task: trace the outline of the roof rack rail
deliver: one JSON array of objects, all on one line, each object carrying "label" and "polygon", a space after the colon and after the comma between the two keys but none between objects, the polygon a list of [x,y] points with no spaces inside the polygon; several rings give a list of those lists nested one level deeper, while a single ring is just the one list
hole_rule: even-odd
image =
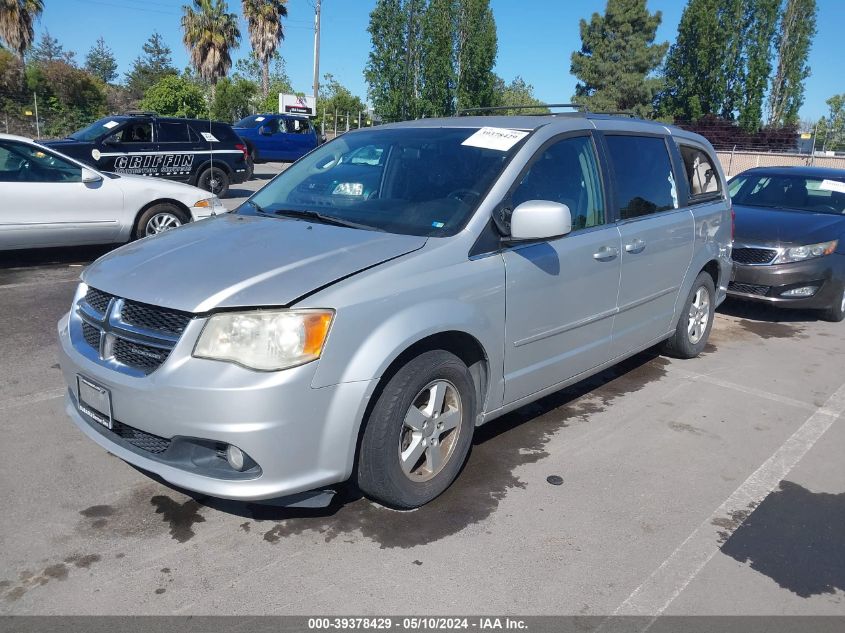
[{"label": "roof rack rail", "polygon": [[627,116],[631,118],[642,118],[633,111],[629,110],[610,110],[606,111],[590,111],[589,114],[596,114],[614,116]]},{"label": "roof rack rail", "polygon": [[[477,113],[500,112],[504,111],[528,109],[534,109],[567,108],[571,108],[581,113],[585,114],[589,112],[583,104],[566,103],[560,104],[532,104],[504,106],[477,107],[459,110],[456,116],[464,116],[468,114]],[[546,113],[538,113],[541,115]]]},{"label": "roof rack rail", "polygon": [[126,116],[156,116],[159,115],[155,112],[151,111],[131,110],[128,110],[123,114]]}]

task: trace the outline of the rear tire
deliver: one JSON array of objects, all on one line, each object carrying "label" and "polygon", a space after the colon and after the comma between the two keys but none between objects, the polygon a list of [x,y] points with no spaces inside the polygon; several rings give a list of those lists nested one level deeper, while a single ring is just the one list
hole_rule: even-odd
[{"label": "rear tire", "polygon": [[385,386],[367,419],[359,450],[356,476],[358,487],[366,496],[386,506],[401,509],[412,509],[430,502],[446,490],[460,472],[470,449],[474,427],[476,407],[474,383],[467,367],[458,357],[442,349],[423,353],[398,370]]},{"label": "rear tire", "polygon": [[197,180],[197,186],[216,195],[221,198],[225,197],[229,190],[230,180],[228,174],[220,168],[216,167],[208,167],[199,176]]},{"label": "rear tire", "polygon": [[829,308],[822,312],[821,316],[824,320],[832,322],[841,322],[845,317],[845,283],[844,281],[840,289],[839,302],[832,305]]},{"label": "rear tire", "polygon": [[702,271],[696,279],[685,303],[674,334],[663,343],[661,351],[665,354],[676,358],[689,359],[696,357],[703,351],[708,341],[715,314],[715,287],[712,277],[706,272]]},{"label": "rear tire", "polygon": [[190,222],[191,218],[184,210],[174,204],[166,202],[162,202],[153,205],[146,210],[138,217],[133,233],[133,238],[138,239],[158,234]]}]

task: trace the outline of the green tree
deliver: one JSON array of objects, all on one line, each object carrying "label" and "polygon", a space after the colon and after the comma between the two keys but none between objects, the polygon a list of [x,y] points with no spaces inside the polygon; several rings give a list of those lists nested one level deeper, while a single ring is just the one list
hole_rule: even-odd
[{"label": "green tree", "polygon": [[406,72],[405,57],[397,52],[405,50],[405,15],[403,11],[402,0],[378,0],[370,15],[368,30],[371,37],[372,45],[364,73],[368,86],[368,94],[375,111],[386,121],[395,121],[404,118],[405,106],[403,102]]},{"label": "green tree", "polygon": [[[277,51],[271,58],[272,66],[269,75],[269,88],[266,97],[258,93],[254,100],[255,111],[262,112],[279,112],[279,93],[292,94],[293,89],[290,79],[286,71],[285,61]],[[254,51],[251,51],[249,56],[238,60],[235,66],[235,77],[240,77],[254,82],[256,86],[261,86],[263,75],[263,65],[256,57]]]},{"label": "green tree", "polygon": [[58,40],[50,35],[49,31],[45,29],[37,44],[31,51],[29,55],[29,60],[33,62],[40,62],[63,61],[71,66],[74,62],[75,54],[73,51],[65,51],[63,47]]},{"label": "green tree", "polygon": [[224,78],[219,80],[210,108],[210,114],[212,118],[232,123],[253,112],[255,98],[259,91],[258,84],[242,77]]},{"label": "green tree", "polygon": [[775,44],[777,55],[776,71],[772,81],[768,101],[768,125],[787,125],[797,123],[799,110],[804,100],[804,82],[810,74],[808,63],[809,52],[816,32],[816,19],[817,11],[816,0],[787,0],[781,17]]},{"label": "green tree", "polygon": [[668,42],[655,44],[656,32],[662,21],[661,11],[651,14],[646,7],[646,0],[608,0],[604,15],[593,13],[590,22],[580,20],[581,50],[573,53],[571,59],[571,73],[580,79],[573,99],[591,110],[631,110],[642,116],[650,115],[661,83],[653,74],[660,65],[669,46]]},{"label": "green tree", "polygon": [[27,67],[27,82],[29,90],[39,95],[39,117],[44,123],[41,130],[42,136],[51,137],[61,137],[77,129],[106,114],[106,87],[101,81],[82,69],[77,68],[62,60],[51,60],[31,63]]},{"label": "green tree", "polygon": [[[358,113],[366,111],[366,106],[362,99],[352,93],[349,89],[338,82],[332,74],[328,73],[323,76],[318,102],[318,115],[315,121],[317,127],[326,130],[334,126],[334,118],[336,113],[338,118],[337,123],[338,131],[346,128],[346,115],[349,114],[350,127],[357,127]],[[323,117],[324,112],[326,116],[325,121]]]},{"label": "green tree", "polygon": [[829,98],[826,102],[829,108],[829,112],[827,116],[821,118],[816,127],[816,147],[822,151],[829,150],[838,151],[845,150],[845,92]]},{"label": "green tree", "polygon": [[527,83],[521,76],[517,76],[508,84],[500,77],[496,78],[495,90],[496,94],[494,105],[501,107],[512,107],[514,108],[503,112],[508,115],[523,114],[541,114],[550,112],[547,107],[540,108],[522,109],[515,106],[540,106],[544,104],[534,96],[534,89],[532,85]]},{"label": "green tree", "polygon": [[0,0],[0,38],[22,61],[24,54],[30,47],[34,40],[34,23],[43,11],[43,0]]},{"label": "green tree", "polygon": [[183,16],[181,20],[183,31],[183,41],[188,51],[191,62],[202,79],[210,83],[213,98],[216,85],[219,79],[226,76],[232,65],[230,51],[239,46],[240,38],[237,14],[229,13],[226,0],[193,0],[193,6],[183,6]]},{"label": "green tree", "polygon": [[453,34],[456,4],[454,0],[431,0],[422,18],[421,73],[420,112],[426,116],[448,116],[454,113],[456,81]]},{"label": "green tree", "polygon": [[773,44],[778,17],[780,0],[747,0],[744,19],[742,39],[745,44],[745,68],[742,86],[738,120],[740,127],[748,132],[756,132],[760,127],[763,116],[763,102],[772,68],[771,60]]},{"label": "green tree", "polygon": [[100,79],[106,84],[110,83],[118,76],[117,69],[117,63],[112,50],[105,43],[104,38],[100,37],[95,44],[89,51],[86,57],[85,68],[92,74]]},{"label": "green tree", "polygon": [[288,17],[288,11],[286,6],[287,0],[242,0],[243,14],[247,20],[251,45],[255,55],[261,63],[262,69],[262,96],[266,99],[269,93],[270,76],[270,63],[284,37],[284,30],[280,19]]},{"label": "green tree", "polygon": [[147,90],[139,105],[142,109],[156,112],[161,115],[193,118],[203,116],[208,112],[204,93],[200,87],[188,79],[177,75],[166,74]]},{"label": "green tree", "polygon": [[457,109],[489,106],[494,99],[495,75],[493,71],[497,54],[497,36],[495,20],[488,0],[458,0],[456,24],[456,47]]},{"label": "green tree", "polygon": [[162,37],[158,32],[154,32],[142,46],[143,54],[134,60],[132,68],[126,75],[126,85],[130,93],[138,98],[142,97],[147,89],[167,75],[178,75],[178,71],[172,64],[172,51],[165,43]]}]

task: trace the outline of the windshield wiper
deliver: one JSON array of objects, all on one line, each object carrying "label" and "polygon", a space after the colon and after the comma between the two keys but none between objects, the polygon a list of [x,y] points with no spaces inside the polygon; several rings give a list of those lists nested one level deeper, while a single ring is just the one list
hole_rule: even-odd
[{"label": "windshield wiper", "polygon": [[255,203],[251,203],[260,211],[268,215],[272,215],[301,218],[331,225],[340,226],[357,229],[379,231],[383,232],[383,229],[370,225],[358,223],[332,216],[325,215],[316,211],[308,210],[286,209],[275,210],[271,213],[265,212],[258,207]]}]

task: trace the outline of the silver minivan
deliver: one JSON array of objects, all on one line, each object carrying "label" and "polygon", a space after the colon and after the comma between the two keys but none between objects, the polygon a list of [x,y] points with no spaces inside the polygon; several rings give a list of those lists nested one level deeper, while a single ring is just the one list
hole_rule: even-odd
[{"label": "silver minivan", "polygon": [[351,132],[316,149],[275,178],[234,213],[135,242],[107,254],[84,271],[69,313],[58,324],[69,416],[81,430],[116,456],[180,488],[223,498],[293,504],[324,503],[331,486],[349,480],[372,499],[395,508],[415,508],[433,499],[453,483],[467,457],[475,427],[658,344],[675,357],[690,358],[702,352],[731,274],[732,215],[723,175],[710,144],[699,135],[647,121],[584,113],[546,116],[474,117],[414,121]]}]

